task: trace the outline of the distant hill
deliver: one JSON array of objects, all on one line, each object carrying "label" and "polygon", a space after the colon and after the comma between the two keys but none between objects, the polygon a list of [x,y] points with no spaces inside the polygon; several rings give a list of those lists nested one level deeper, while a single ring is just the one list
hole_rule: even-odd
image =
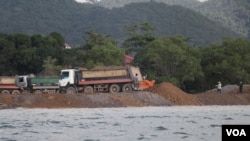
[{"label": "distant hill", "polygon": [[74,45],[79,45],[83,43],[83,37],[88,30],[93,30],[99,33],[112,35],[112,37],[119,41],[123,41],[126,37],[126,33],[123,27],[127,25],[135,24],[139,24],[144,22],[148,22],[155,26],[156,28],[155,34],[159,36],[174,35],[182,35],[190,39],[195,44],[202,46],[220,41],[222,37],[240,37],[237,34],[225,28],[221,25],[192,10],[180,6],[172,5],[168,5],[161,3],[154,2],[136,3],[132,3],[120,8],[107,9],[96,5],[88,4],[81,4],[77,3],[72,0],[48,0],[50,1],[38,0],[34,1],[30,0],[23,1],[17,0],[6,1],[4,0],[0,0],[0,13],[1,17],[0,24],[0,32],[9,33],[43,34],[48,34],[52,32],[57,32],[61,33],[69,44]]},{"label": "distant hill", "polygon": [[125,0],[127,1],[121,0],[103,0],[97,4],[108,8],[121,7],[125,5],[130,3],[141,2],[147,2],[152,1],[161,2],[165,3],[169,5],[176,5],[183,6],[198,12],[212,20],[220,23],[227,28],[238,33],[250,39],[250,1],[248,0],[208,0],[205,2],[198,2],[198,0]]},{"label": "distant hill", "polygon": [[208,18],[212,20],[217,21],[226,27],[236,32],[249,38],[250,40],[250,1],[248,0],[210,0],[199,6],[194,10],[199,11],[204,15],[208,17]]}]

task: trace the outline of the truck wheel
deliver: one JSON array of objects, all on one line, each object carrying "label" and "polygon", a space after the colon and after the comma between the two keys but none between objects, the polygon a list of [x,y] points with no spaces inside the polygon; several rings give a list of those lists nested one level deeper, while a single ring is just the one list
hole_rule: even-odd
[{"label": "truck wheel", "polygon": [[76,94],[76,89],[73,87],[68,87],[66,93],[67,94]]},{"label": "truck wheel", "polygon": [[120,92],[120,86],[116,84],[112,84],[109,89],[110,92],[112,93],[116,93]]},{"label": "truck wheel", "polygon": [[13,90],[11,94],[15,95],[19,95],[20,93],[21,92],[17,90]]},{"label": "truck wheel", "polygon": [[4,90],[0,93],[5,94],[9,94],[11,93],[7,90]]},{"label": "truck wheel", "polygon": [[35,92],[33,93],[38,94],[42,94],[42,91],[40,90],[35,90]]},{"label": "truck wheel", "polygon": [[94,92],[94,90],[92,86],[88,86],[84,88],[84,93],[89,94],[95,93]]},{"label": "truck wheel", "polygon": [[132,90],[132,88],[130,84],[124,84],[122,88],[122,91],[125,92],[131,92]]}]

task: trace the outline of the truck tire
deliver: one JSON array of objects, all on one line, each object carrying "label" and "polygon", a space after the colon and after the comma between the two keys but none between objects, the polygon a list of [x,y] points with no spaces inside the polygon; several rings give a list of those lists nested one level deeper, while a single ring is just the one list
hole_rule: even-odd
[{"label": "truck tire", "polygon": [[66,93],[67,94],[76,94],[77,93],[75,88],[73,87],[68,87]]},{"label": "truck tire", "polygon": [[14,90],[10,93],[14,95],[19,95],[20,93],[20,91],[18,90]]},{"label": "truck tire", "polygon": [[132,88],[130,84],[124,84],[122,87],[122,92],[131,92],[132,90]]},{"label": "truck tire", "polygon": [[120,92],[120,86],[116,84],[112,84],[109,88],[109,91],[112,93],[116,93]]},{"label": "truck tire", "polygon": [[92,86],[86,86],[84,89],[84,93],[89,94],[95,93],[94,92],[94,90]]},{"label": "truck tire", "polygon": [[10,94],[10,91],[6,90],[4,90],[0,93],[3,94]]}]

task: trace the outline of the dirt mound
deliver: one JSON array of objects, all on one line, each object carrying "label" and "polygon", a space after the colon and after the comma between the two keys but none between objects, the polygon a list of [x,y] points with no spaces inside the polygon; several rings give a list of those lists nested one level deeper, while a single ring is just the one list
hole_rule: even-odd
[{"label": "dirt mound", "polygon": [[177,87],[170,83],[164,82],[165,83],[158,84],[154,86],[154,87],[150,89],[151,92],[156,93],[162,96],[169,101],[175,105],[201,105],[200,101],[196,98],[196,96],[189,94],[186,93]]}]

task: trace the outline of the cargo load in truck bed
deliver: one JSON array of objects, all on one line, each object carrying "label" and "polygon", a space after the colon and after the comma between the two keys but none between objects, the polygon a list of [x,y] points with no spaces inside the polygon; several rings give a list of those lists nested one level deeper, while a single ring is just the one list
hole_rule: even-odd
[{"label": "cargo load in truck bed", "polygon": [[8,76],[4,77],[6,76],[1,76],[0,79],[0,84],[15,84],[15,77],[6,77]]},{"label": "cargo load in truck bed", "polygon": [[84,79],[91,78],[99,78],[116,77],[129,77],[130,74],[129,73],[128,67],[122,66],[117,67],[117,66],[115,67],[96,67],[92,69],[86,70],[88,69],[81,69],[82,74],[82,78]]}]

